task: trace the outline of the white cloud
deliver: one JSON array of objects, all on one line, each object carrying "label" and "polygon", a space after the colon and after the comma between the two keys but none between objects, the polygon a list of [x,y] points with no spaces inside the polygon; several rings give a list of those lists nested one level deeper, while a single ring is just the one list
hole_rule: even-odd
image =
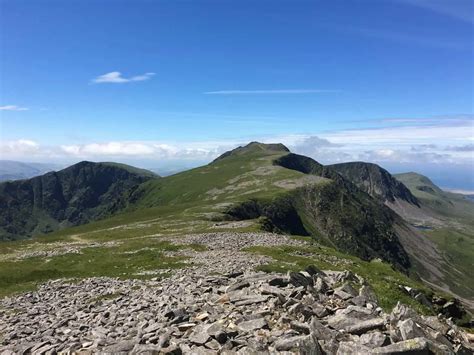
[{"label": "white cloud", "polygon": [[29,110],[29,109],[25,107],[21,107],[16,105],[6,105],[4,106],[0,106],[0,111],[25,111]]},{"label": "white cloud", "polygon": [[256,94],[303,94],[324,93],[328,93],[339,92],[336,90],[312,89],[273,89],[269,90],[226,90],[212,91],[204,92],[204,94],[211,95],[235,95]]},{"label": "white cloud", "polygon": [[472,165],[474,161],[473,141],[474,133],[474,119],[454,121],[443,121],[422,125],[410,124],[402,126],[341,130],[315,134],[294,134],[260,137],[243,137],[239,139],[216,141],[209,140],[180,142],[172,141],[117,141],[93,142],[82,144],[71,144],[52,146],[41,146],[33,140],[21,139],[16,141],[2,142],[0,146],[2,154],[11,158],[23,156],[24,160],[33,154],[38,158],[47,160],[56,159],[77,160],[88,159],[93,160],[140,161],[140,159],[159,162],[164,160],[204,162],[209,161],[226,151],[255,140],[265,143],[281,142],[290,148],[293,152],[309,156],[324,164],[328,164],[347,161],[366,161],[384,163],[444,163],[467,165]]},{"label": "white cloud", "polygon": [[40,151],[40,145],[36,142],[32,140],[24,139],[19,139],[17,140],[1,142],[0,145],[0,154],[4,155],[14,155],[12,156],[34,154]]},{"label": "white cloud", "polygon": [[155,75],[155,73],[149,72],[141,75],[133,76],[129,78],[126,78],[122,76],[121,72],[115,71],[113,72],[107,73],[99,76],[96,78],[92,80],[92,82],[97,83],[125,83],[132,82],[149,80],[151,77]]},{"label": "white cloud", "polygon": [[236,146],[232,144],[223,146],[214,142],[190,142],[183,144],[173,144],[151,141],[142,141],[138,142],[124,141],[109,142],[95,143],[77,145],[63,145],[58,148],[63,155],[84,159],[91,158],[107,158],[107,157],[120,159],[120,157],[129,158],[139,158],[160,160],[165,159],[208,160],[212,159],[221,153]]}]

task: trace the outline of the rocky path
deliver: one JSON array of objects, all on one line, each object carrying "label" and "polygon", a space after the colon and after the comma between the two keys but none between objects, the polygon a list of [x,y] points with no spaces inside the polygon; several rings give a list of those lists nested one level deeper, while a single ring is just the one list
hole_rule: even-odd
[{"label": "rocky path", "polygon": [[269,262],[268,258],[243,252],[242,248],[257,245],[299,245],[303,243],[277,234],[258,234],[216,233],[190,236],[176,239],[179,244],[204,244],[209,249],[202,252],[189,250],[179,251],[190,258],[188,268],[175,271],[165,280],[121,280],[109,278],[90,278],[76,283],[66,280],[55,280],[42,285],[37,291],[0,300],[0,354],[105,353],[242,354],[281,353],[322,354],[387,354],[391,353],[422,354],[472,353],[467,336],[448,320],[441,318],[420,316],[406,306],[398,305],[389,315],[378,307],[373,292],[363,279],[349,272],[320,271],[314,267],[287,275],[255,272],[254,267]]}]

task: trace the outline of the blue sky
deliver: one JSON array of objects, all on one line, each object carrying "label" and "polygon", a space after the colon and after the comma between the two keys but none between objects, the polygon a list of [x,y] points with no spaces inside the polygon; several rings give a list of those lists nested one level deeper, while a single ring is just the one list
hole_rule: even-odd
[{"label": "blue sky", "polygon": [[[353,160],[371,160],[396,171],[417,167],[422,171],[446,171],[446,187],[474,188],[473,31],[473,1],[413,0],[252,1],[248,0],[139,1],[46,1],[0,0],[0,158],[28,161],[57,161],[70,163],[80,160],[116,160],[147,167],[190,166],[207,162],[222,151],[252,140],[281,141],[294,150],[310,155],[325,163]],[[455,168],[462,177],[458,182],[448,172]]]}]

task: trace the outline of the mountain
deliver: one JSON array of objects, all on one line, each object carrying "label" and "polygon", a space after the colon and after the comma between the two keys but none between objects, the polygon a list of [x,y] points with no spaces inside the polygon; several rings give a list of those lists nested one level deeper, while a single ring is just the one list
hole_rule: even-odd
[{"label": "mountain", "polygon": [[394,177],[408,187],[414,196],[426,206],[439,215],[441,217],[452,217],[471,218],[474,214],[474,205],[471,199],[464,195],[445,191],[440,188],[436,185],[427,177],[417,173],[411,172],[409,173],[396,174]]},{"label": "mountain", "polygon": [[351,181],[364,191],[380,201],[397,213],[400,216],[413,225],[433,225],[441,223],[431,210],[425,208],[407,186],[393,176],[386,170],[376,164],[364,162],[349,162],[339,164],[329,165],[328,167],[336,171],[347,179]]},{"label": "mountain", "polygon": [[[0,184],[0,204],[10,207],[1,210],[3,239],[11,239],[33,236],[74,225],[87,224],[55,233],[51,237],[86,235],[92,239],[98,230],[111,240],[131,240],[151,236],[228,231],[265,231],[309,237],[316,242],[344,253],[353,255],[367,261],[381,260],[406,273],[421,275],[426,282],[443,285],[443,289],[470,297],[472,290],[468,282],[452,276],[457,264],[446,247],[407,218],[397,212],[393,205],[400,203],[422,213],[436,213],[424,207],[424,200],[406,189],[385,171],[377,166],[357,163],[341,174],[332,166],[324,166],[311,158],[291,153],[284,145],[253,142],[222,155],[207,165],[157,179],[149,172],[110,163],[82,163],[75,167],[86,177],[95,176],[94,170],[100,171],[100,181],[109,181],[100,191],[95,180],[83,178],[77,184],[74,177],[81,176],[80,172],[66,173],[68,169],[29,180]],[[456,236],[469,251],[470,240],[460,235]],[[36,186],[47,186],[46,193]],[[463,253],[464,267],[469,263]]]},{"label": "mountain", "polygon": [[0,240],[21,239],[88,222],[105,217],[117,211],[127,204],[127,194],[140,183],[155,177],[153,173],[121,164],[111,163],[95,163],[84,161],[57,172],[51,172],[44,175],[25,180],[9,181],[0,183]]},{"label": "mountain", "polygon": [[417,199],[405,185],[393,177],[388,171],[373,163],[359,162],[348,162],[339,164],[329,165],[328,167],[333,169],[352,182],[364,191],[371,195],[372,197],[380,199],[383,202],[393,203],[398,200],[404,201],[408,203],[419,207],[419,203]]},{"label": "mountain", "polygon": [[378,258],[390,262],[398,268],[406,270],[410,264],[408,256],[397,236],[395,225],[404,223],[396,214],[334,171],[323,166],[310,158],[290,153],[286,147],[280,144],[265,144],[253,142],[246,146],[237,148],[220,156],[208,165],[142,184],[131,196],[133,203],[132,208],[137,209],[168,206],[187,215],[192,210],[195,215],[198,211],[216,220],[241,220],[254,221],[266,230],[283,232],[300,235],[311,235],[329,245],[367,260]]},{"label": "mountain", "polygon": [[393,175],[400,181],[408,187],[412,193],[420,202],[422,209],[433,216],[435,223],[428,223],[431,221],[419,221],[420,231],[434,243],[442,256],[437,269],[441,272],[440,281],[431,285],[470,299],[469,305],[474,309],[474,284],[472,280],[472,272],[474,256],[474,201],[463,195],[444,191],[436,185],[427,177],[416,173],[415,172]]},{"label": "mountain", "polygon": [[54,164],[32,163],[27,163],[15,161],[5,160],[0,160],[0,181],[26,179],[44,174],[50,171],[57,170],[62,166]]},{"label": "mountain", "polygon": [[[383,203],[379,197],[373,197],[334,169],[307,157],[291,153],[283,145],[267,145],[255,142],[226,153],[207,165],[162,178],[156,178],[148,172],[117,164],[84,162],[68,169],[28,180],[0,184],[1,226],[9,239],[35,235],[34,240],[19,240],[0,244],[0,296],[27,291],[51,279],[68,278],[84,279],[94,289],[106,282],[104,278],[90,280],[95,277],[164,280],[169,273],[188,283],[190,275],[207,281],[207,272],[211,272],[214,278],[202,287],[254,270],[283,273],[302,270],[312,264],[323,270],[336,270],[326,274],[342,287],[334,290],[335,297],[346,297],[359,282],[371,286],[381,307],[389,310],[400,301],[432,316],[441,312],[466,324],[465,313],[444,291],[461,295],[464,303],[473,307],[472,277],[470,277],[468,252],[473,249],[467,236],[456,233],[452,244],[453,228],[441,235],[417,229]],[[103,295],[94,295],[109,303],[115,296],[106,286]],[[137,284],[128,279],[126,289],[133,290]],[[38,235],[52,229],[57,230],[42,236]],[[76,293],[67,286],[63,292]],[[297,276],[294,283],[306,282]],[[189,270],[175,270],[193,265]],[[313,267],[308,272],[319,274]],[[272,282],[281,283],[281,278],[277,278]],[[342,279],[350,284],[342,286]]]}]

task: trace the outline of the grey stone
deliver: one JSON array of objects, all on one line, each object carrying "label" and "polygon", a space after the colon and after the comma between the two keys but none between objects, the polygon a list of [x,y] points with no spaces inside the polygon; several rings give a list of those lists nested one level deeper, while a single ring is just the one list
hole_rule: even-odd
[{"label": "grey stone", "polygon": [[301,286],[305,287],[309,285],[313,286],[313,281],[311,277],[306,277],[303,273],[299,272],[291,272],[290,275],[290,283],[297,287]]},{"label": "grey stone", "polygon": [[281,338],[276,341],[274,346],[276,351],[290,351],[294,350],[301,354],[306,354],[317,355],[322,354],[319,344],[313,335],[306,335],[304,336],[298,336],[287,338]]},{"label": "grey stone", "polygon": [[346,332],[359,335],[374,329],[381,329],[384,327],[385,323],[383,318],[372,318],[374,319],[370,319],[363,321],[356,322],[356,323],[345,327]]},{"label": "grey stone", "polygon": [[205,327],[200,325],[200,326],[195,327],[193,331],[189,337],[189,340],[193,343],[200,345],[204,344],[209,340],[210,336],[208,332],[207,333],[208,326]]},{"label": "grey stone", "polygon": [[258,318],[260,319],[256,319],[242,322],[238,324],[238,328],[242,331],[246,332],[250,332],[259,329],[263,328],[267,326],[267,321],[263,318]]},{"label": "grey stone", "polygon": [[136,344],[136,341],[132,340],[125,340],[115,344],[106,347],[104,350],[105,353],[110,353],[114,354],[118,353],[129,352],[133,349]]},{"label": "grey stone", "polygon": [[419,337],[392,344],[387,346],[374,349],[370,352],[373,354],[402,354],[406,355],[413,354],[427,354],[425,355],[433,354],[438,355],[455,354],[445,346],[441,344],[436,344],[432,342],[425,338]]},{"label": "grey stone", "polygon": [[352,325],[357,322],[370,319],[375,318],[375,316],[372,311],[366,308],[351,305],[344,309],[336,311],[335,315],[329,317],[327,320],[328,325],[335,329],[342,329]]},{"label": "grey stone", "polygon": [[325,293],[329,290],[329,286],[327,284],[321,277],[317,277],[317,278],[314,285],[314,290],[318,293]]},{"label": "grey stone", "polygon": [[243,280],[245,281],[237,282],[231,285],[227,288],[227,292],[229,292],[244,289],[242,288],[246,288],[250,286],[250,284],[247,280]]},{"label": "grey stone", "polygon": [[353,297],[352,295],[340,289],[334,291],[334,295],[343,300],[347,300]]},{"label": "grey stone", "polygon": [[401,337],[403,340],[407,340],[415,338],[422,338],[426,336],[422,329],[411,319],[405,319],[407,320],[400,321],[397,326],[400,333]]},{"label": "grey stone", "polygon": [[292,329],[298,332],[298,333],[309,334],[310,332],[310,327],[308,324],[295,321],[292,321],[290,324],[291,329]]},{"label": "grey stone", "polygon": [[368,347],[353,341],[343,341],[339,343],[339,346],[336,354],[339,355],[345,355],[364,354],[369,354],[371,349]]},{"label": "grey stone", "polygon": [[338,333],[338,332],[333,330],[322,324],[319,320],[314,317],[313,317],[310,323],[310,330],[315,336],[318,340],[323,340],[328,341],[332,339],[335,339]]},{"label": "grey stone", "polygon": [[368,302],[375,303],[377,302],[377,298],[375,293],[371,287],[367,285],[363,285],[360,289],[359,292],[359,296],[360,296],[364,297],[367,301]]},{"label": "grey stone", "polygon": [[375,348],[384,346],[389,345],[390,341],[387,335],[382,333],[378,331],[374,331],[376,332],[371,332],[364,334],[361,335],[359,341],[360,344],[366,346],[370,348]]}]

